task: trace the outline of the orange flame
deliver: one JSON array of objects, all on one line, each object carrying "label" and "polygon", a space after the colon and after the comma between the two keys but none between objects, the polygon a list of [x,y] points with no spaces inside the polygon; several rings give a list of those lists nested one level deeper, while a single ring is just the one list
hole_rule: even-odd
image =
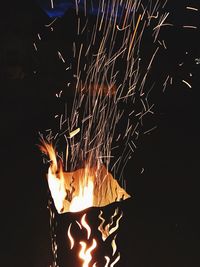
[{"label": "orange flame", "polygon": [[94,184],[92,178],[89,174],[88,168],[85,169],[85,170],[83,182],[79,186],[79,194],[72,199],[69,209],[70,212],[77,212],[93,206],[93,198]]},{"label": "orange flame", "polygon": [[[110,267],[114,267],[114,266],[120,259],[120,253],[118,253],[118,255],[114,261],[110,264]],[[103,267],[108,267],[111,260],[110,259],[108,256],[106,256],[104,257],[106,261],[106,265]]]},{"label": "orange flame", "polygon": [[111,246],[112,244],[113,251],[112,255],[114,256],[117,250],[116,239],[117,235],[116,234],[112,241]]},{"label": "orange flame", "polygon": [[[88,249],[86,243],[84,241],[80,241],[79,244],[81,245],[81,249],[79,255],[80,258],[84,261],[82,267],[88,267],[91,260],[92,259],[91,252],[96,248],[97,244],[96,240],[93,238],[92,244]],[[87,239],[89,240],[91,233],[91,229],[89,225],[86,220],[86,215],[85,213],[82,217],[81,222],[82,226],[86,229],[87,233]],[[93,266],[95,266],[94,264]]]},{"label": "orange flame", "polygon": [[57,156],[55,151],[52,145],[45,142],[43,142],[43,146],[40,147],[42,151],[44,153],[49,155],[50,161],[50,166],[48,170],[48,176],[47,174],[48,179],[48,183],[55,206],[58,212],[61,213],[63,209],[63,201],[66,197],[65,183],[64,178],[62,165],[61,161],[57,161]]},{"label": "orange flame", "polygon": [[[87,246],[86,242],[82,241],[81,241],[78,243],[82,246],[81,247],[79,254],[80,259],[84,260],[83,261],[83,263],[82,267],[88,267],[90,262],[91,262],[92,258],[91,254],[94,249],[96,248],[97,244],[96,240],[93,238],[91,246],[87,248]],[[86,220],[86,213],[82,216],[81,220],[81,224],[80,224],[76,221],[81,229],[85,228],[87,232],[87,239],[89,240],[91,233],[91,229],[87,221]],[[73,236],[72,238],[71,229],[72,223],[71,223],[68,228],[67,234],[70,242],[70,249],[73,249],[75,242]],[[96,266],[96,262],[92,265],[95,267]]]},{"label": "orange flame", "polygon": [[120,259],[120,253],[118,253],[118,255],[116,259],[111,263],[113,264],[110,264],[110,267],[114,267],[114,266]]},{"label": "orange flame", "polygon": [[[119,222],[122,217],[122,212],[119,216],[119,210],[117,209],[116,208],[114,213],[111,217],[110,222],[104,227],[108,230],[105,231],[105,230],[102,226],[105,222],[105,220],[102,216],[102,210],[100,213],[99,217],[102,221],[100,225],[101,225],[100,229],[99,227],[98,229],[102,231],[102,238],[104,242],[110,234],[111,235],[113,233],[117,230],[119,226]],[[95,239],[93,237],[92,242],[92,243],[88,248],[88,246],[87,242],[83,241],[78,242],[81,246],[81,248],[79,254],[80,259],[82,259],[83,263],[82,267],[89,267],[89,263],[90,263],[92,259],[92,255],[91,254],[93,250],[97,247],[97,243]],[[77,220],[76,222],[81,230],[85,229],[87,233],[87,240],[89,240],[91,235],[91,228],[86,220],[86,213],[82,216],[80,224]],[[112,259],[108,256],[104,256],[106,262],[104,267],[114,267],[116,263],[120,260],[120,254],[119,252],[115,259],[110,260]],[[70,243],[70,249],[73,249],[75,244],[75,240],[72,236],[71,231],[72,223],[71,223],[68,228],[68,232],[67,233]],[[112,252],[112,257],[116,255],[117,250],[117,246],[116,241],[117,234],[116,233],[111,242]],[[95,262],[92,266],[92,267],[96,267],[97,266],[97,262]],[[115,225],[113,228],[112,226],[114,223],[114,218],[115,220]]]},{"label": "orange flame", "polygon": [[85,216],[86,218],[86,214],[85,213],[82,217],[81,221],[82,225],[87,231],[87,239],[89,240],[91,233],[91,228],[90,227],[86,221]]},{"label": "orange flame", "polygon": [[[101,222],[98,228],[102,235],[102,240],[105,242],[107,238],[111,235],[116,232],[119,227],[119,223],[123,215],[122,211],[120,215],[119,214],[119,210],[120,209],[116,208],[114,214],[111,216],[110,221],[109,223],[108,223],[104,226],[106,220],[102,217],[103,213],[101,209],[98,217],[101,221]],[[120,253],[118,253],[118,255],[112,263],[110,263],[111,261],[111,259],[107,256],[104,257],[106,261],[106,263],[105,267],[109,267],[107,266],[113,267],[120,259]],[[113,252],[112,251],[112,256],[116,255],[117,247],[116,241],[117,233],[112,240],[111,244]],[[115,226],[114,223],[114,218],[115,220]]]},{"label": "orange flame", "polygon": [[104,226],[105,220],[102,216],[103,213],[101,209],[100,213],[99,216],[98,216],[101,221],[100,226],[99,224],[98,230],[101,232],[102,236],[102,240],[104,241],[119,228],[119,224],[121,217],[122,219],[123,214],[122,211],[120,215],[116,220],[115,225],[116,226],[112,227],[114,223],[114,218],[118,215],[119,211],[119,209],[117,208],[114,213],[111,217],[110,223],[109,223]]},{"label": "orange flame", "polygon": [[91,260],[92,259],[91,252],[96,248],[97,244],[96,240],[94,239],[93,238],[92,244],[87,250],[86,248],[87,246],[85,242],[84,241],[80,241],[79,243],[81,246],[81,250],[79,254],[79,257],[84,261],[82,267],[88,267]]},{"label": "orange flame", "polygon": [[103,257],[106,259],[106,265],[103,267],[108,267],[110,262],[110,258],[107,256]]},{"label": "orange flame", "polygon": [[48,172],[47,176],[49,188],[56,208],[58,213],[71,212],[77,212],[93,206],[100,207],[105,206],[113,202],[122,200],[130,197],[123,188],[121,188],[117,182],[113,177],[106,169],[104,165],[93,167],[88,167],[89,165],[82,169],[77,170],[72,172],[64,172],[63,169],[62,160],[58,156],[52,144],[47,143],[43,141],[43,145],[41,146],[41,150],[48,155],[51,163]]},{"label": "orange flame", "polygon": [[68,231],[68,235],[70,242],[70,249],[72,250],[74,246],[74,242],[75,244],[74,239],[71,234],[71,230],[72,222],[69,226]]}]

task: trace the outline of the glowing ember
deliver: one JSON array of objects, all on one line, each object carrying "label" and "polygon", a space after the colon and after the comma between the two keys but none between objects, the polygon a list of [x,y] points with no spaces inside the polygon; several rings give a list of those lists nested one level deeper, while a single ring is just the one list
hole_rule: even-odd
[{"label": "glowing ember", "polygon": [[125,190],[121,188],[117,182],[113,177],[106,169],[103,165],[92,167],[87,167],[77,170],[73,172],[64,172],[61,160],[57,161],[56,151],[54,150],[52,145],[44,142],[41,150],[48,155],[51,161],[47,176],[49,188],[56,208],[58,213],[71,212],[75,212],[80,211],[93,206],[98,207],[106,206],[111,203],[116,201],[120,201],[126,199],[130,197]]}]

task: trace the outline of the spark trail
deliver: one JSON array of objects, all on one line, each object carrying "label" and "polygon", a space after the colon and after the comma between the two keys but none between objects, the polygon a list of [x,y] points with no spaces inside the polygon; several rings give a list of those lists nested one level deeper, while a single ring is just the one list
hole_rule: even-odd
[{"label": "spark trail", "polygon": [[[140,0],[133,1],[129,0],[112,0],[108,1],[100,0],[98,6],[95,10],[97,13],[96,17],[91,17],[91,11],[94,7],[88,5],[88,1],[76,2],[77,34],[73,42],[73,62],[70,63],[72,67],[73,81],[69,81],[69,87],[74,93],[74,98],[72,106],[70,109],[66,107],[64,112],[56,118],[59,122],[58,130],[50,132],[45,138],[49,142],[59,143],[64,138],[66,145],[59,154],[65,164],[64,171],[71,171],[76,169],[85,164],[90,167],[97,166],[104,164],[107,170],[112,170],[112,172],[121,178],[124,167],[134,151],[132,143],[136,143],[139,136],[142,132],[144,117],[153,113],[152,106],[149,102],[149,89],[146,88],[146,82],[156,57],[159,52],[160,45],[158,37],[162,26],[169,25],[165,22],[169,14],[163,10],[167,1],[156,1],[149,0],[144,3]],[[151,32],[152,40],[152,54],[148,56],[148,62],[141,57],[141,48],[145,46],[143,42],[143,37],[147,31]],[[66,60],[63,55],[63,51],[59,50],[57,53],[60,60],[66,65]],[[120,147],[124,149],[119,156],[115,155],[115,150]],[[130,111],[128,116],[126,111],[127,107]],[[81,11],[84,5],[84,12]]]}]

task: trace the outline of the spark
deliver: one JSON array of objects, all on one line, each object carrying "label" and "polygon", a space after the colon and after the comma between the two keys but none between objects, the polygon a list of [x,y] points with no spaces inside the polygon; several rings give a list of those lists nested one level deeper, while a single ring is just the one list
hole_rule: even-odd
[{"label": "spark", "polygon": [[189,25],[184,25],[183,28],[193,29],[197,29],[197,26]]},{"label": "spark", "polygon": [[41,37],[39,33],[37,35],[39,40],[41,40]]},{"label": "spark", "polygon": [[58,57],[63,61],[61,62],[65,63],[65,61],[61,53],[59,52],[61,51],[57,51],[58,55]]},{"label": "spark", "polygon": [[154,30],[158,29],[164,26],[173,26],[173,24],[171,23],[164,23],[169,15],[169,13],[166,13],[166,14],[162,16],[158,25],[154,27]]},{"label": "spark", "polygon": [[143,174],[145,169],[143,167],[140,174]]},{"label": "spark", "polygon": [[49,27],[53,25],[54,23],[58,18],[55,18],[53,21],[48,24],[45,25],[45,27]]},{"label": "spark", "polygon": [[163,84],[163,92],[164,92],[167,86],[168,81],[170,77],[169,75],[168,75],[164,83]]},{"label": "spark", "polygon": [[194,11],[198,11],[198,8],[193,7],[189,6],[187,6],[186,9]]},{"label": "spark", "polygon": [[167,49],[166,45],[164,40],[162,40],[163,47],[166,49]]},{"label": "spark", "polygon": [[77,129],[69,133],[69,138],[72,138],[80,132],[80,128],[77,128]]},{"label": "spark", "polygon": [[38,51],[37,47],[35,43],[33,43],[35,50]]},{"label": "spark", "polygon": [[144,134],[148,134],[154,130],[157,129],[157,126],[155,126],[150,129],[144,132]]},{"label": "spark", "polygon": [[195,62],[198,66],[200,63],[200,58],[196,58],[195,61]]},{"label": "spark", "polygon": [[54,0],[51,0],[51,8],[54,9]]},{"label": "spark", "polygon": [[193,88],[192,87],[187,81],[183,80],[181,81],[188,86],[189,88]]},{"label": "spark", "polygon": [[62,90],[61,90],[58,95],[60,98],[63,92]]},{"label": "spark", "polygon": [[133,141],[132,139],[131,142],[133,144],[134,148],[138,148],[137,147]]},{"label": "spark", "polygon": [[159,15],[159,12],[157,11],[156,15],[152,15],[150,16],[149,14],[148,19],[153,19],[151,18],[157,19]]},{"label": "spark", "polygon": [[119,25],[116,25],[116,26],[119,31],[123,31],[130,27],[130,25],[127,26],[123,28],[120,28]]},{"label": "spark", "polygon": [[141,14],[140,14],[137,21],[133,34],[130,44],[128,52],[128,56],[127,59],[129,59],[131,50],[132,50],[132,48],[136,34],[139,24],[141,20]]}]

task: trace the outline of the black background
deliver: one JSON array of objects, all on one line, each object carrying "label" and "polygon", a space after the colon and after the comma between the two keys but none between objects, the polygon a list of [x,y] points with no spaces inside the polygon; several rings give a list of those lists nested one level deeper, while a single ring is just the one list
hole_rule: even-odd
[{"label": "black background", "polygon": [[[199,100],[200,68],[196,61],[200,56],[200,41],[199,37],[200,13],[186,10],[187,5],[200,7],[195,1],[182,1],[178,3],[171,0],[168,5],[169,18],[175,26],[165,28],[162,33],[168,48],[165,56],[159,62],[159,70],[155,76],[166,70],[173,79],[173,84],[168,86],[163,94],[155,97],[156,109],[156,117],[158,128],[152,133],[143,137],[134,156],[125,171],[125,175],[128,179],[128,191],[133,195],[132,199],[121,204],[124,216],[118,236],[119,250],[122,256],[122,260],[118,266],[129,267],[158,267],[195,267],[200,266],[199,197],[199,152],[200,148],[199,107]],[[49,20],[45,14],[35,3],[24,1],[17,1],[1,4],[1,10],[0,27],[1,31],[1,106],[1,139],[1,223],[1,258],[0,265],[4,267],[9,266],[17,267],[28,266],[41,267],[49,266],[50,257],[49,216],[47,207],[47,187],[44,176],[45,168],[42,163],[41,156],[36,144],[38,143],[38,131],[47,128],[51,122],[50,118],[55,108],[54,89],[59,88],[62,75],[62,68],[55,67],[46,61],[53,47],[57,45],[57,39],[53,39],[42,44],[46,50],[47,56],[35,56],[33,45],[38,32],[42,31],[42,26]],[[195,25],[198,29],[184,29],[182,25]],[[184,84],[182,80],[190,81],[191,88]],[[38,73],[33,73],[38,67],[42,71]],[[69,261],[66,266],[72,266]]]}]

